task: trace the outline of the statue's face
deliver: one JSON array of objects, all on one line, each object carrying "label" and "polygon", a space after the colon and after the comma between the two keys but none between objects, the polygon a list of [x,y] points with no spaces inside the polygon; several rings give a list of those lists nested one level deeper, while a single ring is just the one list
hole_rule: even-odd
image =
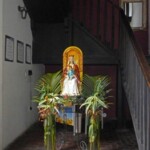
[{"label": "statue's face", "polygon": [[69,56],[69,62],[74,62],[74,57],[73,56]]}]

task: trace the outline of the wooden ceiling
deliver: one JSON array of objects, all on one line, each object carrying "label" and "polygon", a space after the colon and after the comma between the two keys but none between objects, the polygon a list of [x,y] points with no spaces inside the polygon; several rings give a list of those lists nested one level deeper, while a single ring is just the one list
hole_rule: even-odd
[{"label": "wooden ceiling", "polygon": [[40,23],[54,23],[63,22],[65,17],[68,15],[71,9],[70,8],[70,0],[23,0],[28,11],[28,13],[32,21]]}]

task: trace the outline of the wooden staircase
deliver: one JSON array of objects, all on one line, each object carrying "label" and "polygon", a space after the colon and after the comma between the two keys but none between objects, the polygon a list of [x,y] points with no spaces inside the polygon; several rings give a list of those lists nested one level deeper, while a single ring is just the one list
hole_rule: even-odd
[{"label": "wooden staircase", "polygon": [[122,10],[110,0],[72,0],[72,19],[83,27],[101,43],[110,50],[116,55],[119,62],[119,70],[120,74],[118,78],[121,82],[120,83],[120,87],[123,86],[126,95],[130,110],[135,131],[138,144],[139,150],[150,150],[150,68],[141,48],[136,41],[132,30]]}]

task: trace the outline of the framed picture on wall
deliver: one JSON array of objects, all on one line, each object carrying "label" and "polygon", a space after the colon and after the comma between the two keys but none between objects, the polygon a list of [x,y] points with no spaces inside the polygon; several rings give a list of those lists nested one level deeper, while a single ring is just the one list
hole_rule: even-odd
[{"label": "framed picture on wall", "polygon": [[22,63],[24,63],[24,43],[20,41],[17,41],[17,62]]},{"label": "framed picture on wall", "polygon": [[5,37],[5,61],[8,61],[13,62],[14,60],[14,38],[11,37],[7,35]]},{"label": "framed picture on wall", "polygon": [[27,64],[31,64],[32,53],[31,49],[31,45],[27,44],[26,45],[25,52],[26,52],[25,56],[25,60]]}]

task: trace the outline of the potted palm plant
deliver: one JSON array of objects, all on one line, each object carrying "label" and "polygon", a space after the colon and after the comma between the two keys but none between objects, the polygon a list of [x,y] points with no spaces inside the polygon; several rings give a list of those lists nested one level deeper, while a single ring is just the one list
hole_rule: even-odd
[{"label": "potted palm plant", "polygon": [[[34,101],[38,103],[38,107],[40,116],[40,120],[44,121],[44,141],[46,150],[56,150],[56,132],[55,119],[59,111],[58,112],[60,103],[61,105],[65,105],[71,102],[74,102],[74,98],[73,100],[72,97],[62,97],[59,95],[61,92],[61,81],[62,75],[61,71],[59,71],[55,73],[48,73],[42,76],[38,81],[35,87],[38,93],[38,95],[34,97]],[[108,108],[108,105],[106,101],[107,97],[107,95],[110,91],[110,89],[106,89],[110,83],[110,79],[106,76],[90,76],[85,74],[83,80],[83,85],[82,90],[83,96],[86,100],[82,103],[81,102],[81,107],[85,106],[86,108],[86,114],[89,116],[90,120],[88,134],[89,136],[90,150],[100,150],[100,122],[101,108]]]},{"label": "potted palm plant", "polygon": [[106,101],[108,97],[108,93],[112,90],[107,88],[110,83],[110,78],[106,76],[94,76],[84,75],[83,82],[83,94],[86,99],[81,105],[80,107],[83,107],[84,105],[86,113],[89,117],[90,122],[89,123],[88,133],[89,143],[89,150],[100,150],[100,122],[101,108],[108,108],[108,104]]},{"label": "potted palm plant", "polygon": [[58,104],[62,103],[61,102],[61,98],[57,95],[60,93],[61,88],[60,84],[61,76],[61,71],[59,71],[55,73],[48,73],[42,76],[38,81],[35,87],[38,93],[38,95],[34,97],[34,101],[38,103],[38,107],[40,115],[40,120],[43,120],[44,122],[44,141],[46,149],[47,150],[56,150],[56,133],[55,118],[58,112]]}]

